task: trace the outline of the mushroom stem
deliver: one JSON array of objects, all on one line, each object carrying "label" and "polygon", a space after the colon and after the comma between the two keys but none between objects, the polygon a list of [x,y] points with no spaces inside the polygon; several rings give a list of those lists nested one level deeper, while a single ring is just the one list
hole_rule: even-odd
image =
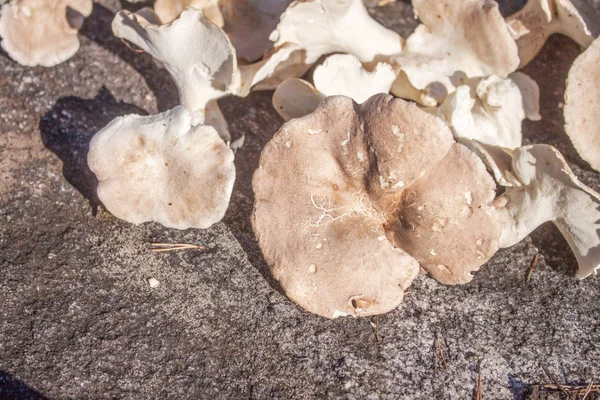
[{"label": "mushroom stem", "polygon": [[545,222],[551,221],[557,226],[571,248],[578,262],[577,278],[585,278],[600,267],[600,195],[580,182],[575,176],[558,150],[549,145],[532,145],[514,149],[512,165],[514,175],[523,184],[519,187],[508,187],[506,192],[495,200],[501,220],[502,228],[499,247],[508,247],[517,243],[539,226]]}]

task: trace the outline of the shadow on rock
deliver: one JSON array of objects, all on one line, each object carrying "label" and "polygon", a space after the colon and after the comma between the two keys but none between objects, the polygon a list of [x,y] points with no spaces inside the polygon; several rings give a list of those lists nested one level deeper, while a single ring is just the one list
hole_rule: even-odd
[{"label": "shadow on rock", "polygon": [[100,203],[96,191],[98,181],[89,168],[87,162],[87,156],[91,139],[94,135],[116,117],[128,114],[135,114],[146,115],[145,111],[133,105],[118,102],[107,89],[103,87],[94,99],[83,99],[76,97],[65,97],[58,100],[54,107],[41,118],[39,125],[43,143],[46,147],[57,155],[63,163],[63,174],[67,181],[72,185],[88,199],[94,216]]},{"label": "shadow on rock", "polygon": [[280,284],[273,277],[256,240],[250,221],[253,209],[254,195],[252,188],[252,178],[254,171],[258,168],[260,156],[263,148],[282,125],[283,121],[273,108],[271,101],[273,91],[252,92],[247,98],[229,97],[220,100],[219,105],[227,121],[233,139],[245,136],[244,146],[237,151],[235,159],[236,177],[229,208],[223,222],[227,225],[242,247],[251,263],[261,274],[273,289],[283,294]]},{"label": "shadow on rock", "polygon": [[40,393],[33,389],[23,382],[17,379],[10,374],[0,370],[0,399],[7,400],[46,400],[47,398]]},{"label": "shadow on rock", "polygon": [[[91,16],[87,18],[80,32],[82,34],[117,56],[134,68],[144,79],[146,83],[154,95],[156,99],[159,112],[168,110],[179,104],[179,99],[177,89],[167,71],[158,67],[154,62],[150,55],[137,53],[128,48],[119,38],[115,37],[112,31],[112,24],[115,14],[108,9],[95,2]],[[132,5],[131,7],[138,8]]]},{"label": "shadow on rock", "polygon": [[547,222],[542,225],[530,234],[532,242],[537,249],[545,262],[549,267],[562,274],[571,276],[575,276],[578,267],[577,261],[568,244],[558,229],[554,224]]}]

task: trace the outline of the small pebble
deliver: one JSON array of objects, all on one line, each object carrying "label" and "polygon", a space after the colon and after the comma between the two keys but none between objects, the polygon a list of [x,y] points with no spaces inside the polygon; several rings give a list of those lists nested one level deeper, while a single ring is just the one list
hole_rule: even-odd
[{"label": "small pebble", "polygon": [[148,284],[149,284],[151,288],[155,288],[155,287],[159,286],[160,282],[154,278],[150,278],[149,280],[148,278]]}]

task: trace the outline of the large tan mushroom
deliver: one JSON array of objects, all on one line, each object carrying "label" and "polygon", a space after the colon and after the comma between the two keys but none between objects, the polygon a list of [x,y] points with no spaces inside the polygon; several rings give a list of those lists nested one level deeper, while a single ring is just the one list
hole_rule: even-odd
[{"label": "large tan mushroom", "polygon": [[598,111],[600,107],[600,39],[596,39],[589,48],[582,53],[575,61],[569,71],[565,96],[564,116],[565,120],[565,130],[581,157],[589,163],[595,170],[600,171],[600,115]]},{"label": "large tan mushroom", "polygon": [[494,200],[502,226],[502,233],[500,239],[500,247],[508,247],[517,243],[543,223],[550,221],[556,225],[573,251],[579,266],[577,277],[586,278],[600,267],[600,195],[579,181],[572,172],[562,155],[554,147],[547,145],[532,145],[515,149],[512,153],[512,173],[516,180],[512,187],[507,187],[505,193]]},{"label": "large tan mushroom", "polygon": [[400,97],[414,100],[428,107],[433,107],[441,103],[445,98],[450,93],[467,78],[495,75],[504,78],[517,69],[519,62],[517,47],[498,9],[498,5],[492,0],[413,0],[413,6],[416,14],[422,23],[407,40],[403,52],[391,58],[400,71],[391,92]]},{"label": "large tan mushroom", "polygon": [[172,110],[152,116],[129,115],[115,119],[93,137],[89,147],[88,162],[90,168],[98,178],[98,196],[108,211],[118,218],[134,223],[156,221],[167,227],[180,229],[195,228],[207,228],[222,219],[227,209],[235,177],[235,168],[233,162],[233,153],[220,137],[213,127],[205,125],[192,126],[192,114],[180,105]]},{"label": "large tan mushroom", "polygon": [[11,0],[9,4],[4,6],[0,18],[0,33],[2,47],[12,59],[25,66],[41,66],[50,67],[58,64],[72,57],[78,50],[80,45],[77,33],[83,24],[84,18],[91,14],[93,5],[92,0]]},{"label": "large tan mushroom", "polygon": [[584,0],[528,0],[523,9],[507,18],[506,22],[513,37],[516,41],[519,49],[520,64],[521,68],[528,64],[538,53],[550,35],[558,33],[568,36],[583,47],[587,47],[600,32],[600,20],[594,18],[597,14],[593,8]]},{"label": "large tan mushroom", "polygon": [[252,221],[261,249],[274,274],[290,298],[309,311],[330,318],[343,315],[364,316],[388,312],[401,302],[403,292],[418,273],[418,262],[441,282],[452,284],[465,283],[472,279],[471,274],[497,251],[500,228],[491,205],[494,196],[495,184],[478,157],[465,147],[454,142],[450,131],[441,120],[421,110],[416,105],[379,93],[360,106],[345,96],[327,97],[312,114],[291,120],[284,125],[263,150],[259,167],[254,176],[255,207]]}]

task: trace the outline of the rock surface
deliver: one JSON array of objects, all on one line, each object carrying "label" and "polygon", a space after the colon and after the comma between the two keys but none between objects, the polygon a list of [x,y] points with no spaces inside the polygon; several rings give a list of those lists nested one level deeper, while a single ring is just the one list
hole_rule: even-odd
[{"label": "rock surface", "polygon": [[[122,5],[115,0],[99,0],[81,32],[82,48],[74,58],[52,69],[21,67],[0,52],[0,399],[88,398],[143,399],[149,398],[280,399],[346,398],[351,399],[472,399],[480,368],[485,399],[525,399],[536,383],[550,381],[541,368],[547,369],[559,382],[582,383],[600,376],[600,278],[574,279],[575,259],[555,227],[547,224],[521,243],[496,254],[468,285],[447,287],[422,274],[398,309],[377,319],[325,319],[303,312],[284,296],[268,271],[248,223],[253,201],[250,180],[262,148],[283,122],[270,105],[271,92],[254,93],[246,99],[228,98],[220,102],[234,138],[246,134],[246,144],[236,154],[238,176],[230,208],[224,221],[207,230],[174,231],[151,223],[135,226],[115,219],[102,209],[94,193],[95,179],[85,164],[89,138],[116,116],[131,113],[152,113],[175,106],[178,94],[166,72],[157,68],[149,56],[132,52],[111,34],[110,21]],[[566,37],[554,36],[525,71],[541,85],[541,122],[524,122],[525,142],[554,144],[565,156],[579,179],[599,191],[600,176],[579,158],[564,132],[561,107],[568,68],[581,49]],[[406,36],[416,25],[408,4],[399,1],[374,11],[376,18]],[[149,252],[153,242],[202,243],[207,249],[158,254]],[[501,10],[513,12],[522,2],[504,1]],[[535,254],[540,258],[529,282],[525,279]],[[151,288],[150,277],[161,283]],[[376,341],[374,323],[381,342]]]}]

